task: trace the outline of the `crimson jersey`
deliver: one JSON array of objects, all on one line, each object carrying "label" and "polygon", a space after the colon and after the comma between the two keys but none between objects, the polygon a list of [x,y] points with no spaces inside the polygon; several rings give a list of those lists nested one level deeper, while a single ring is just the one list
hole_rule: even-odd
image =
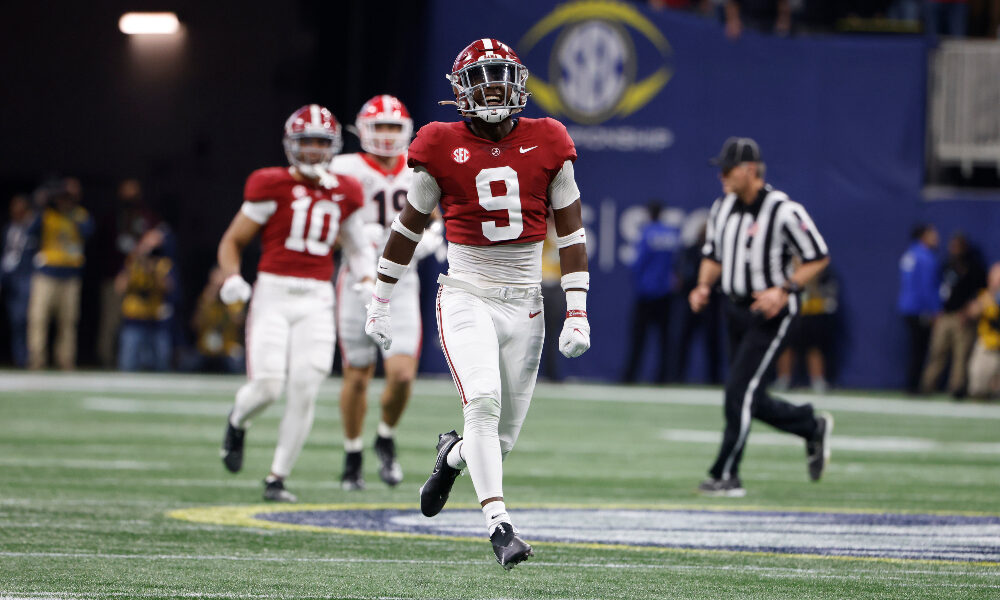
[{"label": "crimson jersey", "polygon": [[273,167],[256,170],[247,179],[244,195],[245,201],[241,211],[247,216],[263,226],[260,234],[261,244],[261,257],[257,267],[259,271],[284,276],[330,281],[333,271],[332,249],[342,222],[364,205],[364,198],[360,183],[351,177],[342,175],[334,177],[331,187],[306,184],[293,178],[288,168]]},{"label": "crimson jersey", "polygon": [[564,126],[552,118],[533,119],[521,118],[516,121],[513,131],[497,143],[476,136],[464,122],[433,122],[421,128],[409,148],[409,166],[424,168],[434,177],[441,190],[440,207],[445,223],[447,240],[454,243],[481,246],[542,241],[546,236],[546,218],[549,206],[548,187],[567,159],[575,161],[577,157],[575,147]]}]

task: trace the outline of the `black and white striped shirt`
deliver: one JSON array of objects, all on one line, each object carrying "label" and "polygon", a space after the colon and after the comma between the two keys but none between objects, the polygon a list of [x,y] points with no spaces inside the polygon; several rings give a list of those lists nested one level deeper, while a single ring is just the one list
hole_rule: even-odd
[{"label": "black and white striped shirt", "polygon": [[735,194],[729,194],[716,200],[711,209],[706,231],[706,241],[702,251],[703,256],[722,264],[721,285],[724,293],[737,300],[747,300],[755,292],[782,285],[792,273],[792,256],[798,256],[803,263],[818,260],[829,255],[826,243],[802,205],[789,199],[786,194],[765,185],[751,205],[744,204]]}]

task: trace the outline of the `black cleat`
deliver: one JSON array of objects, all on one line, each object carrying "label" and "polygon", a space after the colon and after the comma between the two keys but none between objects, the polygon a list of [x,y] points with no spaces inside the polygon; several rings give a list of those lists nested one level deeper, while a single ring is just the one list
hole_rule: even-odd
[{"label": "black cleat", "polygon": [[812,439],[806,441],[806,451],[809,476],[812,481],[819,481],[830,458],[830,451],[829,438],[832,432],[834,424],[833,416],[827,412],[823,412],[817,415],[818,428]]},{"label": "black cleat", "polygon": [[348,491],[365,490],[365,483],[362,476],[362,451],[345,453],[344,468],[341,478],[341,486],[343,490]]},{"label": "black cleat", "polygon": [[244,442],[246,430],[234,427],[230,422],[229,417],[227,417],[227,424],[222,446],[220,450],[220,455],[227,470],[233,473],[239,472],[242,468],[244,453]]},{"label": "black cleat", "polygon": [[736,477],[728,479],[718,479],[711,477],[702,482],[698,487],[698,491],[701,495],[716,497],[742,497],[746,495],[746,490],[742,487],[740,479]]},{"label": "black cleat", "polygon": [[283,481],[279,479],[269,481],[265,480],[265,488],[263,494],[263,499],[268,501],[277,502],[295,503],[298,500],[296,496],[285,489]]},{"label": "black cleat", "polygon": [[382,437],[377,435],[374,446],[375,453],[380,463],[379,470],[379,476],[385,483],[391,486],[396,486],[403,480],[403,473],[401,467],[396,459],[396,453],[394,439],[387,437]]},{"label": "black cleat", "polygon": [[447,500],[456,478],[461,471],[448,465],[447,456],[456,443],[463,439],[453,430],[447,433],[440,434],[437,446],[437,457],[431,475],[419,490],[422,514],[428,517],[432,517],[438,514],[443,508]]},{"label": "black cleat", "polygon": [[519,563],[534,555],[531,546],[519,538],[513,527],[510,523],[500,523],[496,528],[490,538],[497,561],[504,569],[509,570]]}]

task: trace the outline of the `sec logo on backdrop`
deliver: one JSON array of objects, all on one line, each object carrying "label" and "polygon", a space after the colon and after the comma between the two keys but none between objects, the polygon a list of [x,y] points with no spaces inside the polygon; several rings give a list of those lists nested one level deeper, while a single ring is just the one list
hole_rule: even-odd
[{"label": "sec logo on backdrop", "polygon": [[[670,44],[655,25],[634,8],[626,4],[603,0],[586,0],[560,5],[534,25],[519,41],[518,47],[525,57],[544,39],[556,36],[548,57],[548,75],[536,71],[526,84],[540,106],[553,116],[565,116],[577,123],[587,125],[599,124],[610,119],[626,117],[642,108],[660,92],[672,75]],[[636,39],[642,40],[659,54],[656,61],[641,61],[647,66],[658,63],[658,67],[647,73],[640,73]]]}]

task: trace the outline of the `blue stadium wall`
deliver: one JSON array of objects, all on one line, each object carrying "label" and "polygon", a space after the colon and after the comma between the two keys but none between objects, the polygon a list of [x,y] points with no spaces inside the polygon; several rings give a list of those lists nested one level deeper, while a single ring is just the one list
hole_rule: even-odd
[{"label": "blue stadium wall", "polygon": [[[513,46],[531,71],[532,95],[525,117],[554,116],[566,124],[578,145],[577,177],[582,194],[591,258],[592,285],[589,303],[593,347],[583,358],[561,361],[564,375],[610,380],[618,379],[627,353],[629,312],[632,296],[628,264],[647,200],[659,197],[671,207],[668,218],[682,224],[706,209],[720,192],[717,173],[706,164],[729,135],[751,136],[760,143],[769,182],[806,206],[826,238],[841,285],[841,324],[836,383],[843,387],[898,387],[902,381],[905,335],[895,308],[898,260],[914,223],[925,220],[938,224],[944,236],[959,228],[983,245],[987,258],[1000,259],[1000,203],[960,199],[932,202],[922,201],[928,45],[917,37],[858,36],[780,39],[747,33],[737,41],[727,40],[717,23],[690,15],[613,2],[589,1],[561,4],[467,0],[457,11],[453,2],[434,2],[425,48],[414,68],[425,69],[423,95],[409,100],[418,122],[456,120],[455,108],[436,104],[452,95],[444,77],[458,52],[476,37],[495,37]],[[428,321],[422,367],[425,371],[448,372],[436,342],[436,326]]]}]

